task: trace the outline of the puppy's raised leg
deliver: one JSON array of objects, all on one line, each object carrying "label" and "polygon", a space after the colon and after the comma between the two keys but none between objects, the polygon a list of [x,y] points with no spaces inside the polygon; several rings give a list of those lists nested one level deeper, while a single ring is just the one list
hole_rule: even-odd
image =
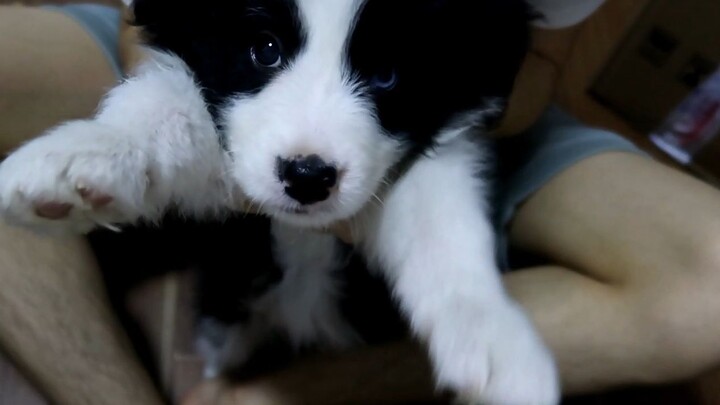
[{"label": "puppy's raised leg", "polygon": [[457,138],[454,143],[439,147],[432,155],[420,159],[392,189],[374,218],[376,234],[368,235],[366,248],[377,256],[378,263],[385,272],[415,333],[428,344],[439,387],[454,390],[464,403],[512,405],[553,404],[559,402],[559,387],[553,359],[522,310],[505,294],[495,262],[493,230],[483,211],[483,182],[477,177],[479,151],[476,144]]},{"label": "puppy's raised leg", "polygon": [[8,222],[47,231],[85,232],[100,224],[132,223],[140,219],[155,220],[172,204],[187,212],[195,214],[226,203],[228,188],[224,177],[226,156],[222,148],[212,119],[192,76],[179,58],[152,52],[151,59],[138,69],[136,75],[110,91],[93,119],[68,122],[23,145],[0,164],[0,213]]}]

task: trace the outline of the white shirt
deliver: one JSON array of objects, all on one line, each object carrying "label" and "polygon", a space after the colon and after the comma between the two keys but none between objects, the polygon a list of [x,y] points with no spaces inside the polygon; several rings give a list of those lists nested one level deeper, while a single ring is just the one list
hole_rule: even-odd
[{"label": "white shirt", "polygon": [[536,11],[540,12],[544,17],[535,22],[535,26],[542,28],[555,29],[568,27],[576,24],[582,21],[593,13],[603,4],[605,0],[528,0],[528,3],[535,7]]}]

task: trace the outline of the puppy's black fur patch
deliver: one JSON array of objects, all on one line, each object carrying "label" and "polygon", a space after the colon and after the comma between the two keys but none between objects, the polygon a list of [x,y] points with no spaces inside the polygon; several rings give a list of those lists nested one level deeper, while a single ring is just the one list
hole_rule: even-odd
[{"label": "puppy's black fur patch", "polygon": [[195,75],[213,112],[230,96],[244,94],[253,94],[261,90],[273,77],[273,71],[258,66],[253,62],[250,50],[264,33],[271,33],[281,42],[285,63],[290,63],[305,43],[306,35],[299,20],[297,5],[291,0],[135,0],[132,10],[134,17],[132,24],[142,28],[143,40],[152,47],[176,54],[186,62]]},{"label": "puppy's black fur patch", "polygon": [[[511,92],[516,75],[526,54],[529,41],[528,20],[532,14],[525,2],[520,0],[476,0],[472,1],[450,0],[369,0],[360,15],[349,45],[349,64],[367,84],[367,94],[374,101],[382,125],[392,134],[405,137],[421,148],[432,145],[433,137],[453,118],[464,112],[483,108],[489,100],[505,100]],[[388,76],[389,71],[396,73],[396,84],[391,90],[373,90],[372,81],[377,74]]]}]

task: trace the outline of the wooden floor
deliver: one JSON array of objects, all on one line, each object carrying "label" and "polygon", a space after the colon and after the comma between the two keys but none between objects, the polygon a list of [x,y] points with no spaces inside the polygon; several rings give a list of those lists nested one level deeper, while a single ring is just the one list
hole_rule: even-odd
[{"label": "wooden floor", "polygon": [[[665,163],[675,164],[652,146],[645,134],[638,133],[614,114],[588,96],[586,90],[623,37],[626,30],[649,0],[610,0],[591,20],[580,27],[577,39],[569,48],[562,70],[562,79],[555,98],[560,105],[588,123],[613,130],[627,137]],[[161,370],[165,384],[172,396],[177,398],[199,379],[200,364],[193,352],[190,338],[187,300],[191,286],[186,277],[160,279],[138,292],[133,300],[142,323],[146,325],[156,350],[160,353]],[[631,389],[589,397],[568,399],[567,404],[597,405],[604,404],[705,404],[720,404],[720,376],[710,376],[694,382],[650,389]],[[46,403],[7,361],[0,360],[0,405],[46,405]]]}]

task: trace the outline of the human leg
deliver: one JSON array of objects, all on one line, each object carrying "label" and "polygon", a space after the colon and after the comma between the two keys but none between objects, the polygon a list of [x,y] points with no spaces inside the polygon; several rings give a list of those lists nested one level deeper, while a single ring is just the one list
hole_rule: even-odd
[{"label": "human leg", "polygon": [[102,96],[118,79],[102,50],[94,40],[83,28],[67,15],[43,8],[15,6],[0,6],[0,97],[0,151],[5,152],[48,128],[64,120],[86,117],[93,112]]},{"label": "human leg", "polygon": [[84,240],[42,238],[27,231],[0,225],[0,343],[6,352],[47,395],[55,404],[161,404],[161,400],[148,375],[136,359],[133,349],[115,318],[105,295],[103,283],[93,257]]},{"label": "human leg", "polygon": [[716,285],[719,264],[713,259],[720,226],[713,218],[720,195],[715,189],[687,175],[657,163],[614,134],[587,127],[553,107],[530,133],[507,142],[502,156],[510,168],[504,178],[509,187],[500,196],[500,223],[505,224],[509,235],[511,267],[529,269],[508,274],[506,280],[509,289],[530,311],[542,333],[553,347],[561,369],[566,393],[594,391],[629,384],[670,381],[697,373],[720,359],[712,342],[720,330],[710,324],[712,313],[720,309],[720,303],[713,299],[711,291]]},{"label": "human leg", "polygon": [[[83,239],[45,239],[31,233],[0,224],[0,345],[55,404],[160,404],[161,399],[146,371],[141,366],[109,306],[95,261]],[[101,97],[118,78],[97,44],[74,20],[60,13],[38,8],[0,6],[0,75],[0,151],[5,152],[63,120],[84,117],[92,113]]]},{"label": "human leg", "polygon": [[717,257],[720,228],[719,214],[720,192],[694,179],[642,157],[621,153],[599,155],[578,164],[556,177],[520,208],[512,227],[512,239],[515,245],[547,257],[566,268],[548,268],[512,273],[507,276],[509,290],[530,312],[558,358],[566,392],[577,393],[636,383],[663,383],[691,377],[717,364],[720,359],[720,328],[714,320],[720,309],[717,291],[720,286],[720,261]]}]

